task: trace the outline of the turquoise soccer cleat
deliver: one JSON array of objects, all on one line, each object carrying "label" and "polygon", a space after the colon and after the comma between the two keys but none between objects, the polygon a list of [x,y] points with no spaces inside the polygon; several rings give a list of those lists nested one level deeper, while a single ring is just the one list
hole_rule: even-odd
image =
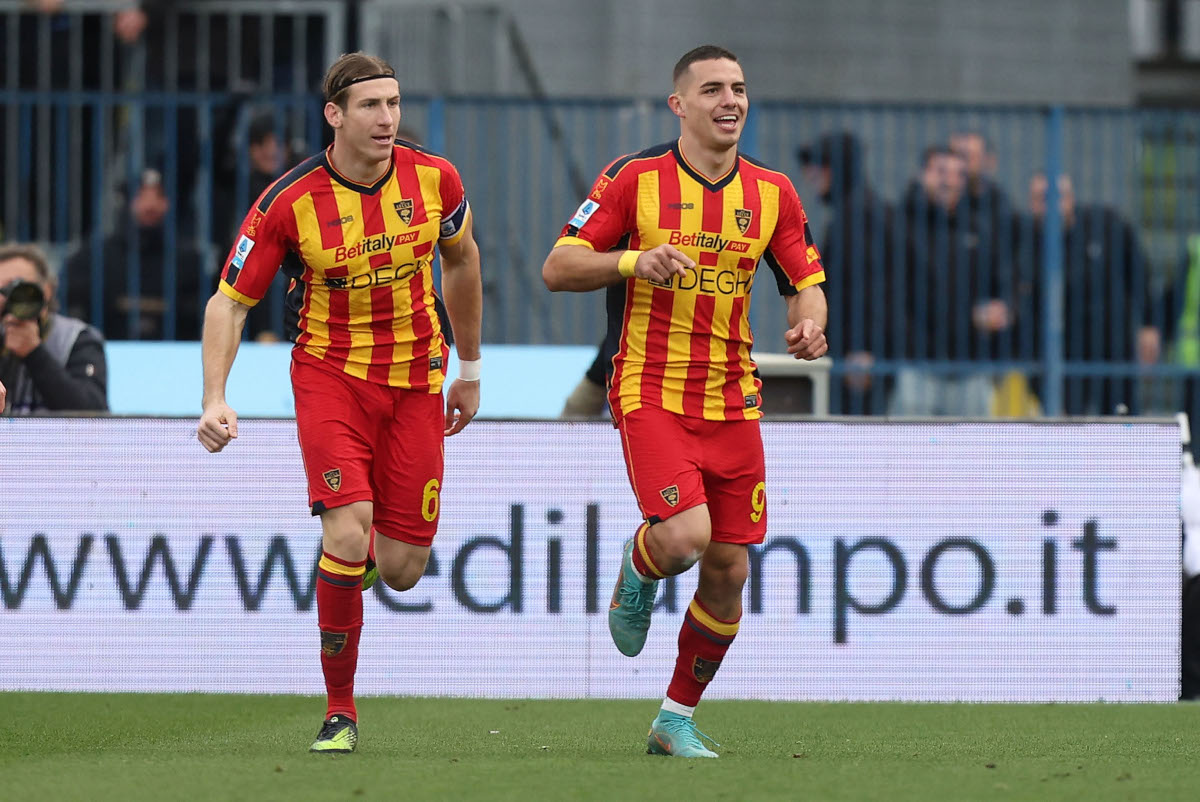
[{"label": "turquoise soccer cleat", "polygon": [[634,569],[632,559],[633,539],[625,543],[621,567],[610,606],[608,618],[610,634],[619,651],[626,656],[635,656],[643,649],[646,639],[659,581],[643,582]]},{"label": "turquoise soccer cleat", "polygon": [[701,739],[706,739],[715,746],[720,746],[713,739],[699,731],[690,717],[661,710],[652,723],[647,742],[647,754],[689,758],[719,758],[718,754],[705,747]]}]

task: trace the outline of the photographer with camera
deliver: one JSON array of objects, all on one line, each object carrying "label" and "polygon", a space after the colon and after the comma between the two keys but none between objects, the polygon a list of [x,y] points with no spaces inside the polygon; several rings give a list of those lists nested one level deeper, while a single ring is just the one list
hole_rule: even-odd
[{"label": "photographer with camera", "polygon": [[58,314],[53,310],[55,283],[46,254],[38,247],[30,245],[2,245],[0,249],[0,384],[7,388],[7,402],[3,408],[7,415],[21,415],[51,411],[107,411],[106,382],[107,371],[103,337],[96,329],[79,320]]}]

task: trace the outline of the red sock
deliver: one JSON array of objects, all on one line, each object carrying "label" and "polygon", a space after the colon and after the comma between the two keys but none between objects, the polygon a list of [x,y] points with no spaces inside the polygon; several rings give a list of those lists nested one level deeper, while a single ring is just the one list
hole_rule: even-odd
[{"label": "red sock", "polygon": [[634,546],[632,552],[632,562],[638,573],[645,578],[655,580],[663,578],[667,575],[658,568],[650,551],[650,545],[648,541],[649,524],[643,523],[638,529],[634,539]]},{"label": "red sock", "polygon": [[726,652],[737,634],[740,618],[732,621],[724,621],[715,617],[704,608],[697,595],[690,604],[685,616],[678,640],[679,651],[673,676],[666,696],[673,701],[689,707],[697,705],[708,683],[712,680]]},{"label": "red sock", "polygon": [[319,565],[316,593],[321,641],[321,661],[327,692],[327,719],[335,714],[344,714],[357,722],[353,691],[363,613],[361,582],[365,561],[350,562],[323,552]]}]

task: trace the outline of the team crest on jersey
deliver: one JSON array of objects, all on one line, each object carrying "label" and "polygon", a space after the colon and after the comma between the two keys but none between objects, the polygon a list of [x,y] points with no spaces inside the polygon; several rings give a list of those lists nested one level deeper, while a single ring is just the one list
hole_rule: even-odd
[{"label": "team crest on jersey", "polygon": [[674,507],[679,503],[679,490],[677,485],[672,485],[661,490],[660,494],[664,500],[669,506]]},{"label": "team crest on jersey", "polygon": [[753,212],[747,209],[734,209],[735,222],[741,234],[745,234],[752,222]]},{"label": "team crest on jersey", "polygon": [[323,477],[328,487],[334,492],[339,492],[342,478],[340,469],[333,469],[323,473]]},{"label": "team crest on jersey", "polygon": [[412,199],[403,199],[394,203],[394,209],[401,220],[405,225],[409,225],[413,217],[413,211],[414,205]]}]

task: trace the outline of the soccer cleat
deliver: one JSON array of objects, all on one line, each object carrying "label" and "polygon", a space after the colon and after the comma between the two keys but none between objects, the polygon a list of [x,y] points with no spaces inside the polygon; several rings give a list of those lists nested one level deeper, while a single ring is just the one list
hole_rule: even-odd
[{"label": "soccer cleat", "polygon": [[610,606],[608,618],[610,634],[619,651],[626,656],[635,656],[643,649],[646,639],[659,581],[644,582],[635,571],[632,560],[633,539],[625,543],[621,567]]},{"label": "soccer cleat", "polygon": [[701,739],[706,739],[716,746],[720,746],[713,739],[699,731],[690,717],[661,710],[653,722],[648,735],[647,754],[691,758],[718,758],[718,754],[705,747]]},{"label": "soccer cleat", "polygon": [[374,560],[368,557],[365,564],[361,582],[361,589],[365,591],[375,584],[379,576],[379,572],[376,564]]},{"label": "soccer cleat", "polygon": [[345,716],[335,715],[324,722],[321,730],[316,739],[310,748],[310,752],[338,754],[336,753],[350,753],[356,750],[358,737],[356,723]]}]

